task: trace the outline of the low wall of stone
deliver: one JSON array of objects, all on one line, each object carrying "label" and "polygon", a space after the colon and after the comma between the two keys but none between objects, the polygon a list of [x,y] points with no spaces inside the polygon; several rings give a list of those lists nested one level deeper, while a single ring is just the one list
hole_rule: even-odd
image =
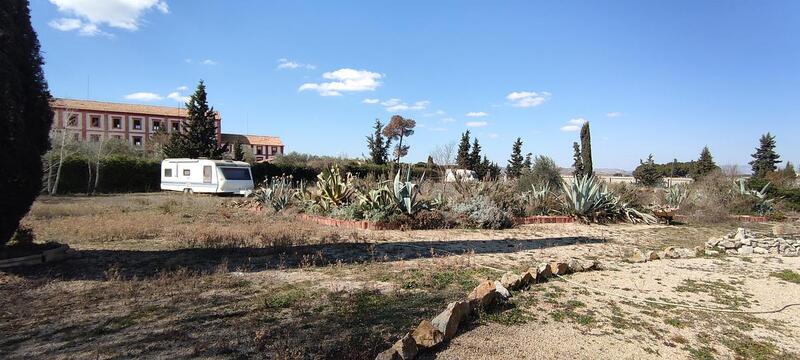
[{"label": "low wall of stone", "polygon": [[710,238],[706,244],[707,254],[723,253],[729,255],[772,254],[791,257],[800,255],[800,237],[788,235],[781,237],[760,236],[744,228],[740,228],[736,231],[720,238]]}]

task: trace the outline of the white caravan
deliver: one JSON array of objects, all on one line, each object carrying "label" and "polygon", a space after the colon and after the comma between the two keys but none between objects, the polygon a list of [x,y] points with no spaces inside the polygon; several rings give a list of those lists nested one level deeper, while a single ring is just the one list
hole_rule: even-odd
[{"label": "white caravan", "polygon": [[239,194],[247,196],[253,191],[254,185],[249,163],[239,161],[177,158],[179,159],[164,159],[161,164],[161,182],[160,186],[162,190],[182,191],[189,193],[195,192],[200,193]]}]

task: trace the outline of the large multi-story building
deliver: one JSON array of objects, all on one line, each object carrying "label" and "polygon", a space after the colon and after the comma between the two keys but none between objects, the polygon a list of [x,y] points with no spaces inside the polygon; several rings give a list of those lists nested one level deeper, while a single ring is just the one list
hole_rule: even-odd
[{"label": "large multi-story building", "polygon": [[246,148],[252,151],[255,161],[259,162],[272,160],[275,156],[284,154],[284,145],[279,137],[271,136],[248,135],[230,134],[222,134],[222,141],[232,146],[237,143]]},{"label": "large multi-story building", "polygon": [[[109,139],[119,139],[127,142],[133,146],[143,148],[155,133],[163,129],[168,133],[178,132],[182,130],[181,124],[187,120],[187,110],[182,107],[173,107],[133,104],[105,102],[86,100],[56,98],[51,103],[54,114],[53,128],[66,130],[75,140],[97,142]],[[284,145],[278,137],[270,136],[228,134],[221,134],[221,115],[217,112],[215,121],[217,142],[232,144],[237,141],[241,144],[250,148],[256,161],[269,161],[276,155],[284,153]]]},{"label": "large multi-story building", "polygon": [[[164,129],[169,133],[181,131],[181,123],[187,120],[187,112],[186,108],[131,104],[56,98],[50,103],[54,113],[53,128],[68,130],[76,140],[97,142],[108,139],[121,139],[136,147],[143,147],[155,132]],[[221,142],[221,118],[217,112],[215,124],[216,128],[217,140]]]}]

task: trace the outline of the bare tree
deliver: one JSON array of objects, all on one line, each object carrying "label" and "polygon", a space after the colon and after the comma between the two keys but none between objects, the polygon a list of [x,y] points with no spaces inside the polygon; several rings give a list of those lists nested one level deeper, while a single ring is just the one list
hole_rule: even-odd
[{"label": "bare tree", "polygon": [[[58,161],[57,165],[53,164],[53,160],[54,150],[51,149],[49,154],[46,156],[48,160],[48,164],[47,168],[48,176],[47,182],[48,186],[47,192],[50,194],[56,194],[57,192],[64,160],[73,154],[77,151],[76,143],[71,135],[76,134],[70,131],[69,126],[76,126],[78,113],[72,113],[72,109],[65,109],[67,116],[66,123],[62,123],[60,127],[53,127],[51,131],[51,144],[58,144]],[[56,171],[54,180],[51,180],[53,176],[52,172],[54,167]]]},{"label": "bare tree", "polygon": [[451,142],[438,146],[432,151],[430,155],[433,160],[443,185],[443,194],[446,190],[447,181],[446,177],[447,169],[453,164],[455,151],[456,147],[456,143],[451,141]]}]

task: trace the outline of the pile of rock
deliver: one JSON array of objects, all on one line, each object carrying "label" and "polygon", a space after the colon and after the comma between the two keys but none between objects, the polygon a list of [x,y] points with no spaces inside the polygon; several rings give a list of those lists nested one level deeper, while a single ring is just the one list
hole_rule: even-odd
[{"label": "pile of rock", "polygon": [[511,296],[510,290],[522,290],[535,283],[541,282],[551,277],[576,272],[595,270],[600,268],[600,264],[594,260],[571,259],[567,261],[553,261],[531,268],[523,274],[505,273],[499,281],[485,280],[472,290],[465,301],[458,301],[450,303],[445,310],[431,320],[424,320],[411,332],[406,334],[389,349],[379,354],[375,360],[403,360],[414,359],[420,351],[434,348],[455,336],[460,325],[469,319],[470,315],[482,310],[488,310],[502,304]]},{"label": "pile of rock", "polygon": [[707,241],[706,246],[706,254],[711,255],[716,255],[722,253],[729,255],[775,254],[789,257],[800,255],[800,239],[792,238],[788,236],[780,237],[757,237],[755,233],[743,228],[738,228],[737,231],[720,238],[712,238]]},{"label": "pile of rock", "polygon": [[697,252],[703,249],[697,249],[679,248],[670,246],[661,251],[651,251],[643,252],[636,248],[628,259],[629,262],[638,263],[663,259],[675,259],[690,258],[696,256]]}]

